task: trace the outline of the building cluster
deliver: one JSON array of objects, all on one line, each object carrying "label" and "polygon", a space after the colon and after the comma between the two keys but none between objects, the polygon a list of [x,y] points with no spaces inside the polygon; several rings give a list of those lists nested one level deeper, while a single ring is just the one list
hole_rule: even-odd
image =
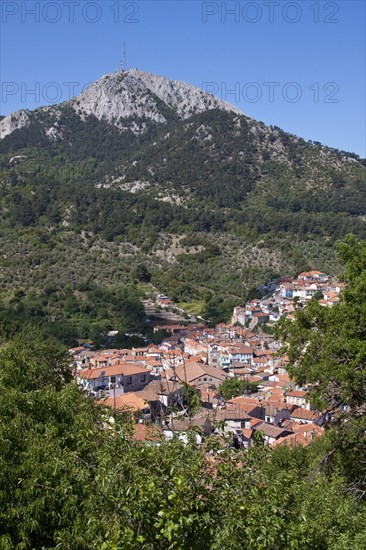
[{"label": "building cluster", "polygon": [[261,289],[265,297],[261,299],[251,301],[242,306],[238,306],[234,308],[232,319],[233,324],[239,323],[241,325],[253,328],[257,325],[263,325],[275,323],[284,315],[291,319],[294,315],[294,312],[305,305],[312,298],[316,297],[321,305],[331,307],[338,302],[340,293],[344,288],[343,284],[335,280],[328,275],[319,271],[314,270],[312,271],[300,273],[296,278],[286,277],[279,278],[262,287]]},{"label": "building cluster", "polygon": [[[148,440],[177,435],[185,440],[192,426],[199,444],[206,437],[227,435],[234,446],[249,448],[259,440],[274,447],[281,445],[307,445],[323,433],[324,416],[310,406],[306,387],[297,387],[287,372],[288,359],[277,354],[280,344],[259,325],[274,323],[284,314],[290,316],[317,292],[321,293],[317,297],[322,304],[331,306],[338,300],[342,286],[323,273],[312,271],[300,274],[296,279],[283,278],[273,282],[264,289],[268,297],[234,308],[232,322],[209,328],[204,324],[191,324],[187,326],[173,324],[155,327],[156,331],[163,330],[170,333],[160,345],[148,345],[144,348],[91,350],[84,345],[69,350],[72,357],[76,379],[86,392],[100,403],[119,413],[131,413],[136,421],[136,439]],[[229,399],[226,392],[221,392],[224,381],[231,381],[240,388],[241,395]],[[188,396],[193,394],[198,404],[193,412],[189,406]]]}]

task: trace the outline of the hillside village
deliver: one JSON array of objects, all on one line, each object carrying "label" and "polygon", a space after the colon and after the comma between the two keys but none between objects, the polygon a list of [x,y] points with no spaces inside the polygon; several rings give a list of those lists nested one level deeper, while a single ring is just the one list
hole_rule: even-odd
[{"label": "hillside village", "polygon": [[[293,320],[296,310],[305,306],[308,300],[315,297],[324,307],[331,307],[338,301],[343,285],[321,271],[300,273],[296,279],[285,277],[271,282],[261,289],[263,297],[235,307],[230,324],[219,324],[211,329],[202,323],[157,325],[154,330],[169,333],[160,345],[147,345],[143,348],[91,350],[87,343],[68,350],[72,356],[75,378],[86,392],[100,404],[109,407],[117,413],[130,414],[135,420],[135,439],[153,441],[162,437],[171,438],[175,434],[183,440],[187,439],[189,430],[193,428],[198,444],[208,436],[227,436],[232,446],[248,448],[260,441],[273,447],[284,445],[307,445],[323,433],[324,418],[321,411],[315,411],[308,401],[306,387],[297,387],[287,372],[288,358],[277,355],[281,344],[271,334],[273,326],[283,316]],[[240,394],[231,398],[226,394],[230,389],[230,380],[241,389]],[[171,300],[164,298],[169,306]]]}]

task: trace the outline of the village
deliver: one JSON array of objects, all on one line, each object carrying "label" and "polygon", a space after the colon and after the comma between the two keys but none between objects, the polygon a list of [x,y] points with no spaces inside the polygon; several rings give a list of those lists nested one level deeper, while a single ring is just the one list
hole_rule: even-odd
[{"label": "village", "polygon": [[[209,436],[225,437],[231,447],[238,448],[250,448],[258,442],[273,447],[284,445],[307,445],[323,434],[324,414],[314,409],[308,400],[307,387],[297,387],[287,372],[288,358],[277,353],[282,345],[273,335],[273,327],[283,317],[294,319],[296,310],[303,308],[310,299],[315,298],[325,307],[331,307],[338,301],[344,286],[321,271],[302,272],[295,278],[286,277],[278,279],[261,288],[263,297],[235,307],[230,324],[219,324],[211,328],[201,323],[155,325],[154,331],[168,334],[161,344],[129,349],[105,349],[94,351],[85,343],[69,350],[72,357],[75,378],[84,391],[99,404],[109,408],[116,414],[129,414],[134,421],[134,439],[157,444],[160,439],[176,436],[186,443],[191,432],[199,445]],[[168,307],[172,304],[167,296],[159,295],[161,307]]]}]

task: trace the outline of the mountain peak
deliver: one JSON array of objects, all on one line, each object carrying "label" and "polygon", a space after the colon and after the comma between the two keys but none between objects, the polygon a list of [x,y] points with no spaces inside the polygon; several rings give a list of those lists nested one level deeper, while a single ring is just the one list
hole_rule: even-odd
[{"label": "mountain peak", "polygon": [[[145,120],[149,120],[155,123],[162,124],[173,118],[186,119],[193,115],[212,109],[218,109],[235,112],[242,115],[241,111],[224,101],[185,82],[171,80],[165,77],[134,69],[105,75],[92,84],[78,96],[71,99],[58,106],[53,106],[52,111],[57,116],[57,109],[67,106],[72,107],[82,119],[89,115],[93,115],[98,119],[114,125],[120,129],[125,129],[127,120],[135,119],[133,126],[127,125],[136,133],[143,132],[146,126]],[[50,107],[43,107],[33,112],[26,110],[19,111],[4,118],[0,123],[0,137],[4,138],[15,130],[30,124],[32,120],[32,115],[45,111],[50,111]]]},{"label": "mountain peak", "polygon": [[239,110],[225,102],[193,86],[180,81],[174,81],[165,77],[134,69],[114,73],[103,76],[77,97],[68,102],[73,108],[87,114],[93,114],[98,118],[111,123],[118,127],[123,126],[123,119],[131,117],[148,119],[158,123],[166,123],[168,117],[173,115],[181,119],[185,119],[195,114],[216,108],[233,111],[242,114]]}]

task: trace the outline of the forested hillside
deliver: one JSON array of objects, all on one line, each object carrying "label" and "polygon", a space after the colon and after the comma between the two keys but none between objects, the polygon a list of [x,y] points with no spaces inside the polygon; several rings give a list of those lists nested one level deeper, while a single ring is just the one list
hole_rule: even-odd
[{"label": "forested hillside", "polygon": [[[90,280],[100,288],[135,284],[136,265],[143,263],[157,287],[179,301],[201,303],[201,313],[211,312],[213,320],[226,319],[234,302],[242,301],[251,289],[277,275],[292,274],[310,266],[333,273],[338,269],[333,252],[334,243],[349,233],[365,238],[366,187],[365,168],[355,155],[330,149],[264,125],[221,104],[210,96],[190,87],[188,92],[180,85],[143,73],[139,77],[111,75],[94,84],[103,98],[102,115],[91,114],[90,102],[99,105],[92,87],[88,94],[61,105],[25,113],[25,120],[16,114],[4,119],[6,135],[0,144],[1,177],[0,234],[2,241],[1,287],[5,301],[15,288],[42,290],[48,286],[60,288],[67,284],[74,292],[80,284],[90,286]],[[180,103],[171,92],[175,85],[180,95]],[[211,308],[213,299],[223,305]]]}]

